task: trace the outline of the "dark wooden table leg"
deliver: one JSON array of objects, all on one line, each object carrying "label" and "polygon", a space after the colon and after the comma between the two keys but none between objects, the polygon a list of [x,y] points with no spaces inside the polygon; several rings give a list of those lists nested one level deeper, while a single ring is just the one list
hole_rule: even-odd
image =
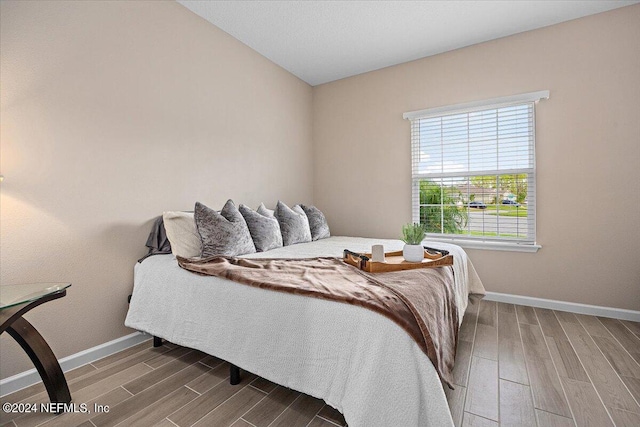
[{"label": "dark wooden table leg", "polygon": [[19,317],[7,328],[7,332],[17,341],[33,362],[43,381],[49,396],[51,402],[58,403],[71,403],[71,395],[64,375],[56,357],[44,339],[32,325],[25,318]]}]

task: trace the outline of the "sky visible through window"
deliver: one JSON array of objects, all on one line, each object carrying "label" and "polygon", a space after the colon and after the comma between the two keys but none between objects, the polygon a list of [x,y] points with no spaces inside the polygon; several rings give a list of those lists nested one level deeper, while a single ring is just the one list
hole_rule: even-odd
[{"label": "sky visible through window", "polygon": [[419,120],[420,148],[417,174],[458,173],[472,175],[480,175],[501,170],[532,168],[533,159],[529,152],[531,130],[530,132],[532,107],[527,104],[488,110]]}]

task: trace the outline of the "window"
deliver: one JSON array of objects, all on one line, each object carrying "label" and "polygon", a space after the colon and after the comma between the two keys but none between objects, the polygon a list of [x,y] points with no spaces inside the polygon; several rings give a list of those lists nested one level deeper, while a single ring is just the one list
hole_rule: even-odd
[{"label": "window", "polygon": [[539,92],[472,103],[405,113],[403,118],[411,120],[412,174],[412,201],[413,221],[425,224],[429,237],[468,241],[471,247],[503,246],[536,247],[535,104],[540,98],[548,98],[548,91]]}]

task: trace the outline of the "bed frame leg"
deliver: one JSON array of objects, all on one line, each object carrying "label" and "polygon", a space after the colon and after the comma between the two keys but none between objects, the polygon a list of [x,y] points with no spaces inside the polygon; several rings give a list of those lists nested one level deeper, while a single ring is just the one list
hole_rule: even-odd
[{"label": "bed frame leg", "polygon": [[240,368],[232,364],[230,364],[230,383],[231,385],[235,385],[239,384],[241,380],[240,375]]},{"label": "bed frame leg", "polygon": [[163,342],[163,339],[159,337],[155,336],[153,336],[153,347],[158,347],[162,346]]}]

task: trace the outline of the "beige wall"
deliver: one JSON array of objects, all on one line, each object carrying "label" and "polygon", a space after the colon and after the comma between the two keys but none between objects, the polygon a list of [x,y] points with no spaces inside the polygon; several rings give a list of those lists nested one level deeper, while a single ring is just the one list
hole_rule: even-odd
[{"label": "beige wall", "polygon": [[[0,188],[1,284],[37,281],[68,281],[74,283],[66,298],[40,306],[26,316],[46,338],[60,358],[134,332],[123,326],[127,295],[131,293],[134,261],[146,252],[144,244],[153,218],[166,210],[189,210],[197,199],[219,209],[228,197],[255,207],[261,200],[273,206],[278,197],[289,203],[312,201],[312,88],[175,2],[1,2],[1,173],[6,177]],[[4,378],[33,367],[24,353],[5,333],[0,339],[0,376]]]},{"label": "beige wall", "polygon": [[314,88],[314,203],[326,212],[333,233],[397,238],[402,224],[411,221],[410,123],[402,119],[403,112],[547,89],[551,92],[550,100],[541,102],[537,109],[537,149],[538,242],[544,246],[537,254],[473,250],[468,251],[487,289],[491,291],[629,309],[640,310],[640,4],[356,76]]}]

